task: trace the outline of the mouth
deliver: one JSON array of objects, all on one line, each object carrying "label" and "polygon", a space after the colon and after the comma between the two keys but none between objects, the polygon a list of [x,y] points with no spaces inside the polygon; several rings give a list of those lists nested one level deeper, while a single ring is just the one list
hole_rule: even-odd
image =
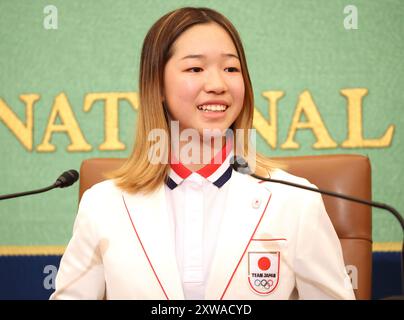
[{"label": "mouth", "polygon": [[203,105],[197,106],[197,109],[203,112],[213,112],[222,113],[226,111],[229,107],[228,105],[218,104],[210,104],[208,105]]}]

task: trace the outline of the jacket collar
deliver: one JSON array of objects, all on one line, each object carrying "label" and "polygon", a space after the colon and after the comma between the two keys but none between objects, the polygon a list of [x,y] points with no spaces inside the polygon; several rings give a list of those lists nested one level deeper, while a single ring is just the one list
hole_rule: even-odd
[{"label": "jacket collar", "polygon": [[[233,157],[232,142],[230,138],[227,138],[224,146],[211,160],[207,165],[195,172],[206,179],[219,188],[223,186],[230,178],[232,174],[232,169],[230,165],[230,161]],[[172,156],[170,158],[170,169],[168,177],[166,181],[167,186],[172,190],[174,189],[190,176],[193,172],[186,167]]]}]

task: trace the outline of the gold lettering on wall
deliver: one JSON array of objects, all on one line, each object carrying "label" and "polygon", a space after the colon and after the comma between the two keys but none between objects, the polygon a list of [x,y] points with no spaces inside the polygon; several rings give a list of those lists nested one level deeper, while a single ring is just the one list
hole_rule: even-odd
[{"label": "gold lettering on wall", "polygon": [[21,121],[7,104],[0,98],[0,118],[21,143],[28,151],[32,151],[33,145],[33,109],[35,102],[40,99],[40,95],[36,94],[27,94],[23,95],[19,95],[19,99],[25,103],[25,124]]},{"label": "gold lettering on wall", "polygon": [[[57,149],[51,142],[54,133],[64,133],[71,142],[66,151],[76,152],[92,150],[92,146],[87,142],[82,132],[87,126],[80,127],[66,94],[62,92],[55,97],[48,119],[47,124],[39,123],[34,125],[34,120],[39,118],[34,116],[34,105],[42,97],[38,94],[23,94],[18,97],[25,105],[25,117],[18,117],[13,110],[4,100],[0,98],[0,125],[3,121],[4,125],[26,150],[31,151],[35,149],[39,152],[51,152]],[[367,88],[347,88],[340,90],[340,94],[347,99],[347,139],[338,145],[330,135],[310,92],[306,90],[299,95],[285,142],[280,145],[280,149],[297,149],[301,146],[295,140],[296,133],[303,128],[311,130],[316,140],[312,147],[316,149],[343,148],[381,148],[391,146],[395,129],[394,125],[390,124],[380,138],[370,139],[364,138],[363,127],[363,98],[369,93]],[[119,113],[121,101],[125,99],[130,105],[132,110],[138,110],[140,106],[139,96],[137,92],[103,92],[99,93],[87,93],[84,97],[83,111],[88,113],[98,100],[103,107],[104,113],[104,139],[98,148],[102,151],[112,151],[123,150],[127,147],[120,139]],[[266,119],[257,107],[254,107],[253,125],[271,149],[276,149],[278,145],[278,103],[285,95],[285,91],[265,91],[261,94],[268,100],[268,119]],[[45,129],[39,128],[43,133],[42,142],[35,148],[33,139],[34,133],[34,127],[37,128],[46,125]],[[374,133],[377,137],[380,133]]]},{"label": "gold lettering on wall", "polygon": [[254,115],[253,124],[256,129],[272,149],[275,149],[277,145],[277,104],[278,100],[284,96],[284,91],[266,91],[261,94],[268,99],[268,105],[269,121],[266,120],[256,107],[254,110]]},{"label": "gold lettering on wall", "polygon": [[362,105],[363,97],[367,95],[368,91],[366,88],[355,88],[351,89],[344,89],[340,91],[341,95],[347,98],[348,124],[348,138],[340,145],[345,148],[362,148],[366,147],[375,148],[380,148],[390,146],[395,128],[394,124],[389,126],[382,137],[378,139],[365,139],[363,136],[363,132]]},{"label": "gold lettering on wall", "polygon": [[127,147],[119,139],[119,100],[127,100],[135,111],[139,108],[139,102],[138,93],[130,92],[118,93],[112,92],[110,93],[90,93],[85,95],[83,110],[88,113],[95,101],[104,101],[104,142],[99,146],[99,150],[105,151],[110,150],[123,150]]},{"label": "gold lettering on wall", "polygon": [[[56,150],[55,145],[51,144],[50,140],[55,132],[59,132],[66,133],[72,143],[67,148],[68,151],[90,151],[92,148],[85,139],[78,124],[71,107],[65,94],[63,92],[56,96],[48,122],[44,136],[41,144],[37,146],[36,150],[40,152],[51,152]],[[59,116],[62,124],[55,123],[55,122]]]},{"label": "gold lettering on wall", "polygon": [[[317,141],[316,141],[312,147],[316,149],[336,148],[337,144],[331,137],[321,118],[320,114],[308,90],[305,90],[300,94],[296,108],[288,134],[286,141],[281,146],[282,149],[298,149],[300,146],[294,139],[297,130],[304,129],[310,129],[313,133]],[[307,117],[307,122],[301,122],[300,119],[303,114]]]}]

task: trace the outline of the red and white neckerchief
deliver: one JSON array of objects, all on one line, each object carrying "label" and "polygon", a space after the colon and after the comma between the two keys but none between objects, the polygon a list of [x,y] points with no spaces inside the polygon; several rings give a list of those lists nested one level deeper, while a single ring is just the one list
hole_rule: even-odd
[{"label": "red and white neckerchief", "polygon": [[[216,154],[211,160],[209,164],[195,172],[200,175],[212,183],[219,188],[223,186],[231,177],[232,173],[232,168],[230,164],[231,157],[233,153],[232,150],[232,143],[230,139],[227,140],[221,151]],[[176,188],[182,181],[190,176],[193,172],[187,168],[181,163],[170,163],[170,172],[168,177],[166,181],[167,186],[172,190]]]}]

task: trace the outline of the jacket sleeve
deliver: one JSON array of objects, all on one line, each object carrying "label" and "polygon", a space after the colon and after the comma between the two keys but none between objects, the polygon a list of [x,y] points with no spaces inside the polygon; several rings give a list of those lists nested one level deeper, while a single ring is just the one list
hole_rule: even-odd
[{"label": "jacket sleeve", "polygon": [[96,215],[95,198],[91,196],[91,189],[85,192],[80,203],[78,212],[73,229],[73,235],[68,245],[62,258],[56,279],[56,291],[51,295],[50,299],[103,299],[105,292],[105,283],[103,266],[100,251],[96,225],[97,220],[95,219]]},{"label": "jacket sleeve", "polygon": [[341,245],[335,230],[325,209],[321,195],[312,192],[306,194],[305,198],[307,202],[300,217],[295,256],[295,262],[296,284],[300,299],[355,299],[355,297],[349,276],[346,271],[342,253]]}]

